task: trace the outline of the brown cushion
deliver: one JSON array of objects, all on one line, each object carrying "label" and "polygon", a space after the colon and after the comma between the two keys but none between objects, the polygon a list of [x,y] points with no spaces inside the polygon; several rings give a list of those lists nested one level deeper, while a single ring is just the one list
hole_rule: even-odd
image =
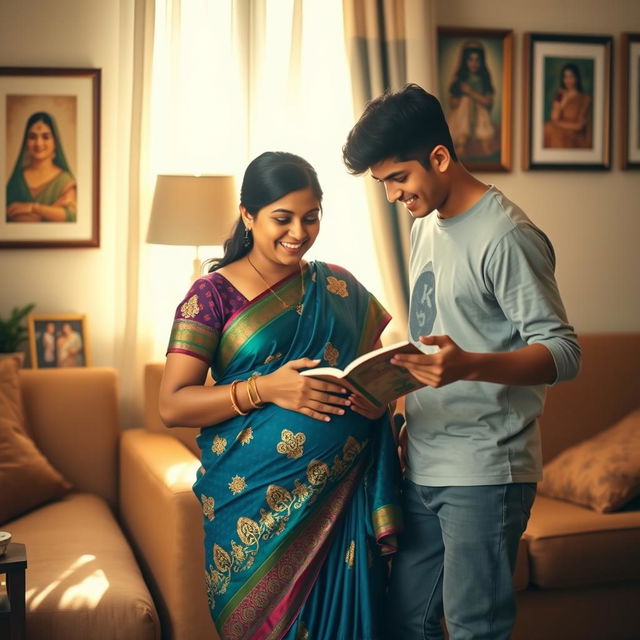
[{"label": "brown cushion", "polygon": [[0,360],[0,524],[36,506],[65,494],[72,487],[57,470],[55,470],[24,431],[24,416],[20,392],[18,373],[18,363],[13,358],[5,358]]},{"label": "brown cushion", "polygon": [[602,513],[617,510],[640,493],[640,408],[628,415],[610,428],[591,438],[565,450],[543,467],[543,481],[539,487],[539,492],[545,495],[583,505]]}]

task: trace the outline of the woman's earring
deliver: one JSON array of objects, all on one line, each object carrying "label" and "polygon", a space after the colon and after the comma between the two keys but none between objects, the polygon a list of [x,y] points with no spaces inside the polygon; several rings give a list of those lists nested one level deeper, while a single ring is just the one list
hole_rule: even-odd
[{"label": "woman's earring", "polygon": [[248,227],[245,227],[243,242],[243,246],[248,248],[251,244],[251,239],[250,235],[251,231]]}]

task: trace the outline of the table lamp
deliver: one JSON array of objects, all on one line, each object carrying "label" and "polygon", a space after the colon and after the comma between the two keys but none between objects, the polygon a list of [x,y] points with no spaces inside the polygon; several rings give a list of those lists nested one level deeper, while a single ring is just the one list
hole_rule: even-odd
[{"label": "table lamp", "polygon": [[233,224],[238,216],[238,197],[233,176],[225,175],[158,175],[155,187],[146,241],[151,244],[182,245],[195,245],[196,253],[193,263],[193,281],[200,276],[202,264],[199,254],[199,246],[222,245],[229,236]]}]

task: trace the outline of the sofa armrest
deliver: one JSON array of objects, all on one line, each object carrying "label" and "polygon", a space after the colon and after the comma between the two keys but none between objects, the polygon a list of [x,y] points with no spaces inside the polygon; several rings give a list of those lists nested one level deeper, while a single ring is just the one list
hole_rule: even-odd
[{"label": "sofa armrest", "polygon": [[172,640],[217,640],[218,636],[210,617],[207,601],[204,576],[203,531],[201,507],[191,488],[200,464],[195,455],[169,434],[154,433],[144,429],[125,430],[121,437],[120,504],[123,524],[140,559],[156,601],[163,626],[169,629]]}]

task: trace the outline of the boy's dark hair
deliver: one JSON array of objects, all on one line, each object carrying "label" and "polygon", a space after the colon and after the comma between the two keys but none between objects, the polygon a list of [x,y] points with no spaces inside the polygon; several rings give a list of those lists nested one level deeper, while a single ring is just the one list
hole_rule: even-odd
[{"label": "boy's dark hair", "polygon": [[428,156],[439,143],[447,148],[453,160],[457,160],[452,138],[441,106],[437,98],[415,84],[407,84],[402,90],[395,92],[388,91],[368,103],[361,117],[348,134],[347,141],[343,148],[343,159],[349,172],[353,174],[360,174],[383,160],[394,159],[399,161],[418,160],[425,168],[429,168]]}]

